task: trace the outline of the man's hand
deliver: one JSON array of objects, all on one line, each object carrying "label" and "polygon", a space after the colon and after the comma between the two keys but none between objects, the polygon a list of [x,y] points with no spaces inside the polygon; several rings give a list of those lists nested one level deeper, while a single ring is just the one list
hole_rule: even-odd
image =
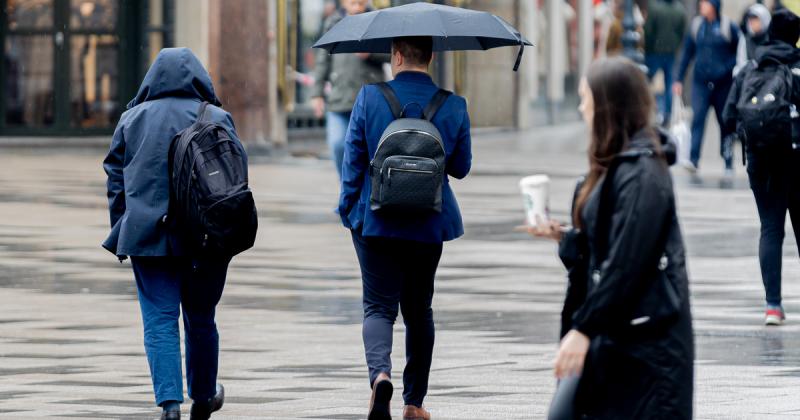
[{"label": "man's hand", "polygon": [[315,97],[311,99],[311,104],[316,118],[322,118],[325,112],[325,101],[323,97]]},{"label": "man's hand", "polygon": [[356,54],[360,59],[365,60],[369,58],[370,57],[370,53],[356,53]]}]

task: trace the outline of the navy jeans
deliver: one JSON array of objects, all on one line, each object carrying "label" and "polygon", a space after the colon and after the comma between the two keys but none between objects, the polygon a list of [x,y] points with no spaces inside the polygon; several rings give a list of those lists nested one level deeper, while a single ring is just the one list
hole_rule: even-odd
[{"label": "navy jeans", "polygon": [[400,307],[406,328],[406,364],[403,377],[404,390],[403,396],[405,403],[421,407],[427,392],[435,334],[431,304],[434,291],[434,279],[442,251],[442,243],[434,244],[379,237],[365,237],[353,230],[352,237],[362,272],[364,317],[362,334],[371,385],[380,373],[391,374],[392,329]]},{"label": "navy jeans", "polygon": [[725,161],[725,167],[732,170],[733,166],[732,148],[725,143],[731,133],[724,128],[722,114],[732,83],[732,79],[724,79],[716,82],[705,82],[695,80],[692,85],[691,97],[693,114],[691,130],[692,134],[692,143],[690,160],[695,166],[699,167],[707,114],[710,107],[713,105],[717,120],[721,128],[720,154]]},{"label": "navy jeans", "polygon": [[773,161],[770,166],[761,168],[757,171],[748,170],[751,188],[754,194],[755,199],[761,224],[759,247],[759,257],[761,272],[766,294],[766,301],[768,305],[781,305],[781,292],[782,246],[784,241],[786,213],[788,209],[798,247],[800,250],[800,185],[797,181],[798,176],[791,173],[797,170],[797,166],[791,167],[785,172],[780,170],[784,165],[779,162]]},{"label": "navy jeans", "polygon": [[180,338],[178,319],[182,306],[185,341],[187,381],[190,398],[196,401],[206,401],[215,395],[218,364],[219,338],[215,322],[215,308],[220,299],[224,287],[229,259],[199,261],[195,263],[191,259],[183,257],[131,257],[137,285],[144,329],[144,342],[157,404],[172,400],[183,402],[183,385],[181,367]]},{"label": "navy jeans", "polygon": [[675,58],[674,54],[653,54],[646,56],[645,62],[648,69],[648,78],[652,79],[659,70],[663,71],[664,79],[664,93],[656,96],[659,111],[663,116],[663,121],[669,122],[671,114],[672,100],[673,68],[674,69]]},{"label": "navy jeans", "polygon": [[342,176],[342,165],[344,153],[345,141],[350,118],[352,112],[329,112],[326,113],[326,140],[330,150],[333,161],[340,179]]}]

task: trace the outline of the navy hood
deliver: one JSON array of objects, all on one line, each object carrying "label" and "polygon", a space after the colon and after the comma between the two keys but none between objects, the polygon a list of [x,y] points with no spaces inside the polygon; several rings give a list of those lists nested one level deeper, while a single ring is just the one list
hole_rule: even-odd
[{"label": "navy hood", "polygon": [[196,56],[187,48],[166,48],[161,50],[145,76],[136,96],[127,106],[129,109],[142,103],[166,97],[183,97],[194,98],[205,101],[217,106],[221,105],[214,91],[210,76]]},{"label": "navy hood", "polygon": [[708,0],[712,5],[715,8],[717,16],[717,20],[721,19],[720,15],[722,6],[721,4],[721,0]]}]

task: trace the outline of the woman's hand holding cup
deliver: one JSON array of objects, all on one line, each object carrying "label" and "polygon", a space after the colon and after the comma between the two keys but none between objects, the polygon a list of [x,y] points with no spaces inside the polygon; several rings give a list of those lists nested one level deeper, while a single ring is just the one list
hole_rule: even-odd
[{"label": "woman's hand holding cup", "polygon": [[536,215],[536,225],[527,225],[519,226],[514,230],[526,232],[534,237],[539,238],[551,239],[558,242],[561,240],[564,228],[559,221],[551,220],[545,220]]}]

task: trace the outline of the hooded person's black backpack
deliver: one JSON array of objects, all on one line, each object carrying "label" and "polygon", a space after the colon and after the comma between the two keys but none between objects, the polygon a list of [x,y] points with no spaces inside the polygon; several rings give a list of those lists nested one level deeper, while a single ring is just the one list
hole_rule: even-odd
[{"label": "hooded person's black backpack", "polygon": [[172,219],[171,225],[176,227],[183,243],[192,255],[222,255],[233,256],[253,246],[258,225],[256,207],[248,183],[246,156],[225,128],[205,118],[208,102],[202,102],[196,122],[176,135],[171,143],[169,151],[170,187],[170,209],[168,217]]},{"label": "hooded person's black backpack", "polygon": [[442,204],[442,189],[446,155],[441,134],[431,121],[439,109],[452,93],[440,88],[423,111],[422,118],[408,118],[403,116],[405,111],[391,87],[386,83],[378,83],[378,87],[387,101],[395,118],[383,132],[370,166],[371,189],[370,206],[373,211],[432,212],[441,212]]},{"label": "hooded person's black backpack", "polygon": [[798,123],[798,112],[792,101],[794,78],[793,72],[788,65],[777,62],[766,64],[762,62],[745,74],[736,108],[739,115],[739,131],[744,134],[746,142],[757,150],[765,148],[778,149],[788,148],[793,142],[793,125]]}]

